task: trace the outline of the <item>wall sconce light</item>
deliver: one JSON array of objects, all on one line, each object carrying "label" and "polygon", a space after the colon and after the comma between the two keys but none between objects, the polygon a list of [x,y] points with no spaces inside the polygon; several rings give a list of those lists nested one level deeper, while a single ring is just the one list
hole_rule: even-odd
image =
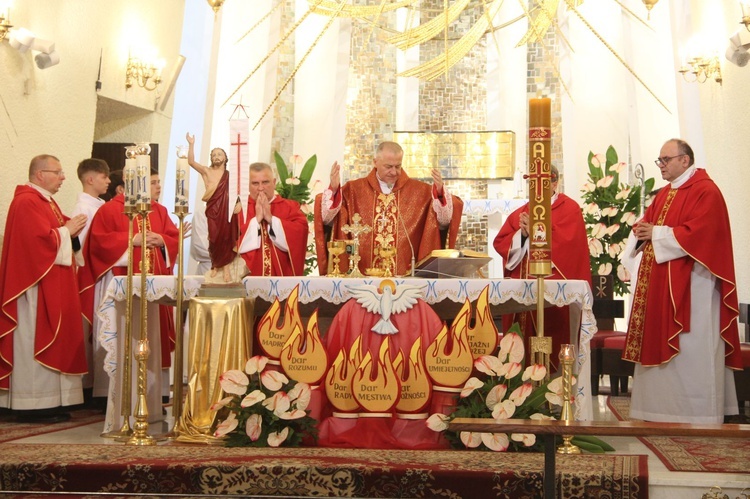
[{"label": "wall sconce light", "polygon": [[11,8],[7,8],[5,13],[0,12],[0,42],[5,38],[9,31],[13,26],[10,22],[9,12]]},{"label": "wall sconce light", "polygon": [[164,65],[163,61],[156,61],[129,55],[126,71],[126,80],[125,84],[126,88],[131,88],[135,82],[140,87],[150,91],[155,90],[161,82],[161,72]]},{"label": "wall sconce light", "polygon": [[744,24],[747,30],[750,31],[750,0],[741,0],[739,1],[742,13],[742,18],[740,24]]},{"label": "wall sconce light", "polygon": [[679,70],[685,81],[690,83],[694,82],[703,83],[712,77],[717,83],[722,84],[722,78],[719,57],[715,55],[710,57],[705,57],[697,56],[688,58]]}]

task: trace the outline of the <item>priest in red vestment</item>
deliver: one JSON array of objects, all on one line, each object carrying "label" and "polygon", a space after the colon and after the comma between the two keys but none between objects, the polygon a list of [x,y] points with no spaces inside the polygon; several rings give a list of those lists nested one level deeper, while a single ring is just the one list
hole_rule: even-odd
[{"label": "priest in red vestment", "polygon": [[[353,237],[342,228],[346,225],[352,225],[355,213],[360,215],[362,224],[370,225],[371,231],[359,236],[359,269],[364,274],[369,267],[382,266],[378,250],[387,247],[396,248],[394,275],[408,275],[412,269],[412,261],[418,262],[429,255],[433,250],[454,247],[460,225],[463,206],[461,199],[449,193],[445,188],[439,171],[432,170],[433,185],[410,178],[402,168],[403,149],[396,142],[383,142],[377,148],[373,162],[374,167],[365,178],[352,180],[341,186],[339,176],[340,166],[334,162],[330,177],[330,187],[315,199],[315,239],[320,275],[326,274],[328,265],[327,242],[331,240],[349,240]],[[343,273],[348,270],[347,259],[343,259],[340,268]]]},{"label": "priest in red vestment", "polygon": [[252,276],[299,276],[303,275],[309,228],[308,221],[298,202],[283,198],[275,193],[276,182],[273,171],[267,163],[252,163],[250,167],[250,191],[246,216],[241,224],[242,229],[239,251]]},{"label": "priest in red vestment", "polygon": [[738,305],[729,214],[721,192],[705,171],[695,167],[693,149],[681,139],[671,139],[664,144],[656,162],[669,186],[661,189],[641,220],[632,228],[638,243],[635,251],[642,252],[623,358],[636,363],[632,393],[631,416],[642,420],[699,424],[721,424],[726,416],[739,414],[732,370],[742,369],[737,319]]},{"label": "priest in red vestment", "polygon": [[65,178],[60,161],[52,155],[40,155],[32,159],[29,169],[29,183],[17,186],[7,215],[0,267],[0,295],[2,312],[0,316],[0,407],[26,411],[19,418],[51,423],[69,419],[69,414],[50,411],[83,402],[81,375],[87,373],[87,367],[72,241],[86,225],[86,215],[80,215],[70,218],[64,215],[52,197],[60,188]]},{"label": "priest in red vestment", "polygon": [[[124,212],[124,195],[120,193],[102,206],[94,217],[84,249],[85,267],[81,268],[81,299],[84,315],[89,322],[93,323],[95,311],[95,296],[106,291],[106,286],[112,276],[127,275],[128,230],[129,221]],[[164,206],[157,202],[161,189],[158,173],[152,170],[151,179],[151,211],[146,218],[147,237],[145,243],[148,255],[149,274],[157,275],[171,275],[177,257],[179,232]],[[174,347],[175,336],[174,331],[173,307],[159,306],[161,339],[162,367],[167,368],[171,366],[170,352]],[[136,215],[133,225],[133,274],[140,273],[142,253],[144,244],[142,230],[144,222],[140,215]]]},{"label": "priest in red vestment", "polygon": [[[551,201],[551,247],[552,275],[546,278],[562,280],[585,280],[592,286],[587,235],[581,209],[574,200],[562,193],[557,193],[559,171],[553,164],[551,168],[552,178],[551,189],[553,193]],[[529,275],[529,224],[528,203],[510,214],[493,242],[494,249],[499,253],[503,260],[504,278],[536,279]],[[570,330],[571,332],[569,306],[545,308],[544,335],[552,338],[553,344],[550,359],[551,365],[557,366],[560,344],[571,343]],[[536,334],[536,311],[503,316],[503,327],[505,331],[515,322],[519,322],[526,340],[526,351],[530,353],[529,338]]]}]

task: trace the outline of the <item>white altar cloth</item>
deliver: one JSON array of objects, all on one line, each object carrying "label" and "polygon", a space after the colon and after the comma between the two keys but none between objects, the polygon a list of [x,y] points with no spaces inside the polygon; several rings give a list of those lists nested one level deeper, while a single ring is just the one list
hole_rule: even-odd
[{"label": "white altar cloth", "polygon": [[[441,301],[448,300],[462,304],[467,298],[473,303],[485,287],[489,286],[489,303],[495,306],[505,305],[499,310],[494,308],[495,315],[513,310],[536,308],[537,280],[493,279],[419,279],[407,278],[392,278],[398,284],[424,284],[423,299],[437,310]],[[592,309],[593,297],[587,281],[545,280],[545,302],[550,306],[570,305],[573,312],[581,312],[580,331],[571,331],[571,342],[577,345],[578,355],[575,370],[577,376],[575,409],[575,419],[587,422],[593,418],[590,381],[590,341],[597,329]],[[360,284],[378,284],[382,278],[350,279],[350,278],[308,277],[246,277],[243,282],[247,295],[271,303],[274,299],[285,300],[298,284],[298,301],[303,304],[320,299],[333,304],[343,304],[352,296],[348,287]],[[110,378],[109,405],[120,398],[119,382],[117,378],[118,322],[123,330],[126,298],[124,277],[115,277],[110,284],[105,297],[97,313],[102,321],[97,337],[107,352],[104,367]],[[176,276],[150,276],[147,283],[148,315],[155,318],[157,303],[174,303],[176,295]],[[187,301],[197,294],[203,280],[203,276],[184,276],[183,297]],[[152,400],[160,400],[161,370],[149,370],[149,390],[159,394],[148,396],[150,409]],[[108,411],[104,431],[117,430],[122,423],[116,411]],[[149,332],[151,345],[159,342],[158,334]],[[134,295],[140,297],[140,286],[134,286]],[[139,330],[139,324],[134,324],[134,336]]]}]

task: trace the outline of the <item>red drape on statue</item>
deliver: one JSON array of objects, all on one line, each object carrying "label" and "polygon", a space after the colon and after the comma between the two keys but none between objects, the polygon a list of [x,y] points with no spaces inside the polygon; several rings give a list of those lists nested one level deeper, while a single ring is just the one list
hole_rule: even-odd
[{"label": "red drape on statue", "polygon": [[208,232],[208,248],[213,268],[221,268],[232,262],[236,256],[235,249],[239,233],[235,216],[228,220],[229,191],[228,187],[229,179],[229,172],[225,170],[215,190],[209,199],[205,200],[206,204],[205,210]]}]

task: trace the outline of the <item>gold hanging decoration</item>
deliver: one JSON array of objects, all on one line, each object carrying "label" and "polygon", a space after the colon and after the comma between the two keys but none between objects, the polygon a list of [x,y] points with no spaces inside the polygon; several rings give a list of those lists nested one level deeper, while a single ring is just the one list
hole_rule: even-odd
[{"label": "gold hanging decoration", "polygon": [[225,0],[207,0],[207,2],[211,7],[216,15],[218,13]]}]

